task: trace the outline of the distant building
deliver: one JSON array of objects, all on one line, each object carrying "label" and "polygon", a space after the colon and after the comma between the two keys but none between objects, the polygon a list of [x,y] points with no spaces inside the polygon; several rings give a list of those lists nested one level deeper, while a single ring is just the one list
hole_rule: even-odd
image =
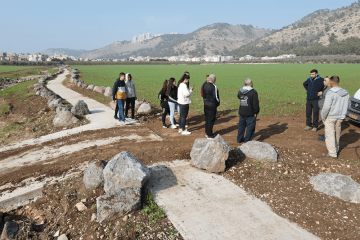
[{"label": "distant building", "polygon": [[10,53],[9,56],[9,60],[12,61],[18,61],[18,55],[15,53]]},{"label": "distant building", "polygon": [[133,42],[136,42],[138,39],[138,37],[136,36],[133,37]]},{"label": "distant building", "polygon": [[146,39],[150,39],[151,37],[151,33],[149,31],[146,35]]},{"label": "distant building", "polygon": [[7,58],[7,52],[0,52],[0,60],[7,60],[4,58]]},{"label": "distant building", "polygon": [[40,53],[35,53],[37,54],[30,54],[28,58],[29,61],[38,62],[46,61],[49,56],[48,55],[44,55]]}]

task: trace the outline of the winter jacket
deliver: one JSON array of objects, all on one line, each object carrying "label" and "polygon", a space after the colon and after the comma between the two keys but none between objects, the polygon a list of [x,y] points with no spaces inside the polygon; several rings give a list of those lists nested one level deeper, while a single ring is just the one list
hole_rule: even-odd
[{"label": "winter jacket", "polygon": [[259,105],[258,93],[251,87],[245,86],[239,90],[237,97],[240,99],[239,114],[241,116],[247,117],[251,117],[259,113],[260,110]]},{"label": "winter jacket", "polygon": [[181,83],[179,86],[178,91],[178,104],[183,104],[181,105],[190,104],[191,102],[191,95],[193,91],[189,89],[187,85],[185,83]]},{"label": "winter jacket", "polygon": [[127,81],[125,82],[126,88],[127,99],[128,98],[134,98],[136,97],[136,93],[135,84],[131,79],[131,81]]},{"label": "winter jacket", "polygon": [[167,108],[169,107],[168,102],[169,97],[165,95],[165,92],[161,89],[158,95],[159,100],[161,101],[160,106],[161,104],[162,108]]},{"label": "winter jacket", "polygon": [[201,95],[204,99],[203,95],[203,91],[204,87],[207,83],[207,81],[206,81],[202,84],[201,91]]},{"label": "winter jacket", "polygon": [[349,99],[350,97],[348,91],[340,87],[335,87],[330,89],[327,93],[324,104],[322,112],[324,119],[330,118],[331,119],[344,119],[348,109],[349,103]]},{"label": "winter jacket", "polygon": [[171,90],[169,95],[169,99],[168,101],[173,103],[177,103],[178,97],[177,98],[178,90],[178,89],[175,85]]},{"label": "winter jacket", "polygon": [[219,91],[218,90],[215,84],[214,84],[210,82],[208,83],[206,83],[203,90],[203,97],[205,100],[204,105],[208,106],[217,107],[220,105]]},{"label": "winter jacket", "polygon": [[320,100],[318,101],[318,105],[320,109],[322,109],[324,104],[325,98],[327,93],[331,88],[331,86],[327,87],[326,86],[323,90],[323,92],[321,96],[320,95]]},{"label": "winter jacket", "polygon": [[319,96],[316,94],[324,89],[324,79],[319,76],[321,75],[318,75],[318,76],[314,81],[311,77],[304,82],[303,85],[304,87],[307,91],[307,100],[314,100],[319,99]]},{"label": "winter jacket", "polygon": [[113,88],[113,92],[112,94],[113,100],[118,99],[126,100],[125,99],[127,98],[126,91],[126,87],[124,79],[122,82],[119,78],[118,78],[114,84]]}]

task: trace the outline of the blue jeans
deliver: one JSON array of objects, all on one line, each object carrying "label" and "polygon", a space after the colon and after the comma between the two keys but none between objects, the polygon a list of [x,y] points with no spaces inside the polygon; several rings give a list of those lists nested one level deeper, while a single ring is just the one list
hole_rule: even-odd
[{"label": "blue jeans", "polygon": [[244,143],[245,143],[252,140],[254,136],[255,129],[256,123],[256,118],[255,116],[251,117],[248,117],[240,116],[239,119],[238,133],[237,138],[237,142],[241,142],[244,137],[245,129],[246,127],[246,137],[245,135]]},{"label": "blue jeans", "polygon": [[175,109],[177,110],[180,115],[179,105],[175,103],[171,102],[168,102],[168,103],[170,110],[170,122],[173,126],[175,124],[175,120],[174,117],[175,113]]},{"label": "blue jeans", "polygon": [[119,99],[117,99],[117,103],[119,108],[119,121],[123,121],[123,122],[125,121],[124,110],[124,104],[125,100]]}]

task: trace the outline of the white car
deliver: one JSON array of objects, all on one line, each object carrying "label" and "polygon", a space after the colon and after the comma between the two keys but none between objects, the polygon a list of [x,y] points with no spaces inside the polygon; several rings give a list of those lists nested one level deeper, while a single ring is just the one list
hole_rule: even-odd
[{"label": "white car", "polygon": [[350,104],[348,109],[347,116],[349,119],[355,122],[360,123],[360,88],[350,100]]}]

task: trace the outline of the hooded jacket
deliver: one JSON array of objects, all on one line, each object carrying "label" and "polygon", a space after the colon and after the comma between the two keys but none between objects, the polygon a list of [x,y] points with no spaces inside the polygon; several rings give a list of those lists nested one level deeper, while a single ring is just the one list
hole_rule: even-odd
[{"label": "hooded jacket", "polygon": [[178,90],[178,89],[175,85],[173,88],[172,87],[169,95],[169,99],[168,101],[173,103],[177,103],[178,96],[177,98]]},{"label": "hooded jacket", "polygon": [[118,99],[120,99],[125,100],[127,97],[126,93],[126,89],[125,80],[121,81],[119,77],[115,82],[114,84],[112,96],[113,98],[113,100]]},{"label": "hooded jacket", "polygon": [[258,94],[252,87],[246,86],[239,90],[237,97],[240,99],[239,114],[240,116],[247,117],[251,117],[260,112],[259,103]]},{"label": "hooded jacket", "polygon": [[189,89],[187,85],[185,83],[181,83],[179,86],[178,91],[178,104],[186,105],[191,103],[191,95],[193,91]]},{"label": "hooded jacket", "polygon": [[134,98],[136,97],[136,93],[135,84],[131,79],[129,82],[128,77],[129,73],[128,72],[125,76],[126,82],[125,80],[126,90],[127,98]]},{"label": "hooded jacket", "polygon": [[324,79],[319,76],[321,75],[318,75],[318,76],[314,81],[311,77],[304,82],[303,85],[306,90],[307,90],[307,100],[315,100],[319,99],[319,96],[316,94],[324,89]]},{"label": "hooded jacket", "polygon": [[326,86],[323,90],[323,92],[321,96],[320,95],[320,100],[318,101],[318,105],[320,109],[322,109],[324,104],[325,98],[327,93],[331,88],[331,86],[327,87]]},{"label": "hooded jacket", "polygon": [[219,92],[216,86],[216,85],[211,82],[209,82],[205,84],[203,91],[203,95],[204,101],[205,99],[204,105],[214,107],[218,107],[220,104]]},{"label": "hooded jacket", "polygon": [[350,97],[348,91],[338,86],[339,87],[334,87],[330,89],[327,93],[324,104],[322,112],[324,119],[330,118],[331,119],[344,119],[346,115],[350,101],[349,103],[349,99]]},{"label": "hooded jacket", "polygon": [[166,95],[164,91],[162,90],[164,89],[161,89],[158,95],[159,100],[161,101],[160,106],[161,104],[162,108],[167,108],[169,107],[168,102],[169,97],[167,96]]}]

